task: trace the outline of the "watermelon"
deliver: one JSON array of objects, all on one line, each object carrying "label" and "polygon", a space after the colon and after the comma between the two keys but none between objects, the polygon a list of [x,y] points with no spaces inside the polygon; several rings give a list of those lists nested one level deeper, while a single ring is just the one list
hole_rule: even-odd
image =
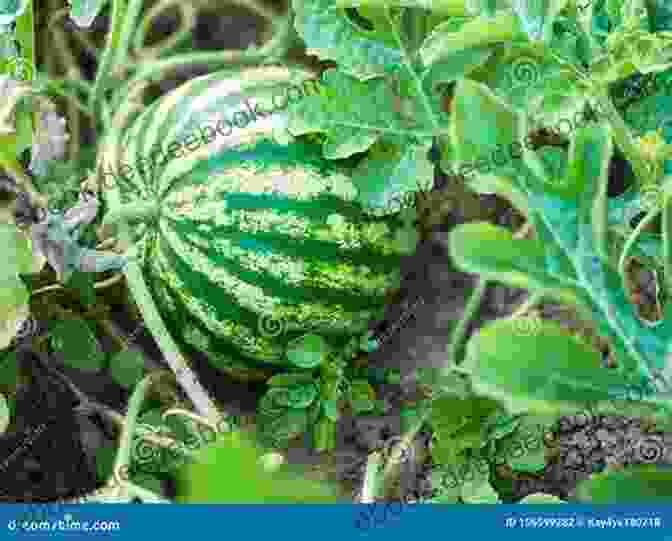
[{"label": "watermelon", "polygon": [[113,133],[103,159],[105,181],[102,193],[108,211],[135,215],[132,232],[139,247],[143,277],[169,332],[180,346],[202,352],[212,365],[242,381],[263,380],[290,366],[285,353],[289,341],[307,333],[318,334],[338,348],[353,336],[366,332],[370,321],[381,315],[387,292],[399,286],[401,250],[394,241],[396,230],[404,225],[398,215],[376,216],[368,214],[356,200],[357,191],[352,181],[353,160],[326,161],[320,143],[309,137],[293,138],[287,130],[287,101],[294,102],[311,92],[324,92],[314,74],[300,68],[265,66],[218,72],[190,80],[145,109],[126,129]]}]

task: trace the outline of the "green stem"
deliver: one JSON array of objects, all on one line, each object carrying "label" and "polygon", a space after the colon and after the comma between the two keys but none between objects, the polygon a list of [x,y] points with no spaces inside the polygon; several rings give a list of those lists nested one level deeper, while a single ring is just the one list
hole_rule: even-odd
[{"label": "green stem", "polygon": [[469,323],[479,308],[488,285],[487,279],[479,278],[477,286],[472,293],[466,306],[462,317],[460,321],[453,331],[448,348],[448,359],[446,369],[449,370],[455,365],[459,364],[458,357],[467,329]]},{"label": "green stem", "polygon": [[627,259],[639,236],[647,226],[651,224],[661,211],[659,207],[655,207],[648,212],[644,219],[642,219],[629,237],[624,245],[623,250],[620,256],[618,266],[619,273],[621,276],[624,286],[627,286],[626,265]]},{"label": "green stem", "polygon": [[598,102],[612,127],[614,138],[618,146],[630,163],[637,178],[641,186],[652,180],[649,165],[641,156],[639,148],[629,128],[625,123],[619,112],[617,111],[606,92],[602,92],[598,98]]},{"label": "green stem", "polygon": [[225,50],[221,51],[189,53],[162,60],[158,60],[148,65],[139,67],[134,76],[128,79],[125,84],[119,87],[111,104],[112,110],[117,110],[127,98],[130,89],[145,80],[159,80],[168,73],[182,67],[193,65],[207,65],[211,71],[219,69],[229,68],[233,65],[255,65],[265,62],[271,55],[277,56],[285,52],[288,45],[288,40],[291,36],[293,19],[291,15],[274,24],[276,29],[271,40],[259,49],[241,50]]},{"label": "green stem", "polygon": [[[392,29],[399,48],[402,52],[402,59],[404,66],[412,77],[414,81],[418,94],[422,100],[423,106],[428,117],[431,121],[434,132],[439,133],[440,127],[422,83],[422,81],[418,75],[416,70],[413,65],[406,47],[403,43],[398,31],[395,26],[391,16],[389,10],[386,10],[386,15]],[[418,21],[414,18],[413,22],[414,24]],[[418,15],[415,17],[420,17],[423,15]]]},{"label": "green stem", "polygon": [[[16,40],[18,41],[20,49],[20,57],[30,66],[27,78],[29,84],[34,79],[35,73],[33,72],[35,65],[34,5],[34,0],[29,2],[27,9],[21,16],[16,19]],[[17,155],[32,146],[33,138],[33,134],[36,128],[36,119],[34,116],[35,112],[27,110],[17,110],[15,113],[16,135],[16,147]]]},{"label": "green stem", "polygon": [[[199,414],[207,419],[213,427],[219,426],[222,416],[206,391],[199,382],[197,377],[171,336],[165,325],[145,282],[137,255],[137,247],[133,246],[128,251],[129,261],[124,270],[128,286],[142,315],[146,326],[153,336],[167,363]],[[126,237],[130,236],[126,227],[122,227],[122,231]]]},{"label": "green stem", "polygon": [[87,96],[87,100],[90,95],[91,89],[90,85],[84,81],[79,81],[75,79],[53,79],[44,77],[46,93],[51,93],[72,101],[81,112],[90,117],[94,115],[87,105],[82,102],[79,97],[71,93],[67,88],[70,85],[84,91]]},{"label": "green stem", "polygon": [[[184,3],[178,0],[161,0],[159,3],[152,7],[150,11],[145,15],[139,25],[133,40],[132,48],[135,56],[144,60],[155,59],[177,47],[183,43],[186,39],[193,39],[193,29],[196,24],[196,18],[197,12],[196,8],[189,3]],[[176,32],[168,38],[159,43],[150,47],[144,45],[146,38],[147,31],[151,28],[153,19],[162,13],[167,11],[174,6],[180,10],[180,26]],[[127,58],[123,57],[124,64],[117,63],[116,65],[126,65]]]},{"label": "green stem", "polygon": [[672,208],[672,199],[666,196],[663,203],[662,230],[663,260],[663,284],[659,284],[664,287],[668,297],[672,294]]},{"label": "green stem", "polygon": [[113,471],[113,483],[120,485],[125,483],[124,475],[120,473],[129,468],[132,441],[135,430],[135,423],[144,400],[150,389],[161,373],[154,373],[147,376],[141,381],[136,386],[129,401],[127,414],[124,423]]},{"label": "green stem", "polygon": [[[143,4],[142,0],[131,0],[124,14],[118,15],[124,19],[120,26],[118,42],[113,53],[114,57],[113,66],[126,66],[128,62],[128,54],[133,35],[136,30],[137,26],[136,22],[141,13]],[[111,0],[116,3],[119,0]]]},{"label": "green stem", "polygon": [[[117,50],[121,43],[124,19],[124,15],[126,11],[126,0],[112,0],[113,7],[112,12],[111,28],[107,40],[105,49],[98,67],[91,97],[88,106],[97,114],[103,99],[108,79],[111,73],[116,60]],[[142,0],[131,0],[136,3],[140,3]]]}]

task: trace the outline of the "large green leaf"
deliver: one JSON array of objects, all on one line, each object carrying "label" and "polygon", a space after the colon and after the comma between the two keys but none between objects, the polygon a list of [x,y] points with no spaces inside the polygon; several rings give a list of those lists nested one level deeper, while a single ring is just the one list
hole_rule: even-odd
[{"label": "large green leaf", "polygon": [[304,41],[309,55],[316,55],[322,60],[334,60],[342,70],[351,73],[361,79],[396,69],[401,64],[402,56],[396,44],[390,41],[389,27],[385,26],[367,29],[355,24],[348,18],[347,13],[331,0],[292,0],[292,8],[295,14],[295,28]]},{"label": "large green leaf", "polygon": [[259,462],[262,453],[245,436],[238,432],[232,432],[221,437],[219,441],[199,452],[194,463],[185,467],[180,471],[177,493],[177,503],[224,504],[276,504],[299,503],[335,503],[339,500],[334,489],[327,485],[290,475],[282,469],[275,472],[264,471]]},{"label": "large green leaf", "polygon": [[467,51],[475,49],[482,49],[500,43],[507,42],[521,36],[520,27],[516,18],[513,14],[502,11],[495,18],[478,17],[464,23],[456,31],[455,24],[451,21],[446,22],[439,26],[427,37],[420,50],[421,57],[425,67],[446,62],[455,57],[456,53],[463,54]]},{"label": "large green leaf", "polygon": [[672,502],[672,471],[667,467],[658,467],[651,465],[644,466],[631,466],[623,470],[591,475],[590,479],[579,483],[576,489],[576,496],[580,503],[601,504],[615,504],[619,503],[636,504]]},{"label": "large green leaf", "polygon": [[554,322],[539,320],[532,326],[522,324],[520,319],[497,321],[480,330],[467,344],[466,357],[461,369],[470,374],[476,391],[504,401],[511,412],[532,412],[551,415],[566,411],[574,412],[586,403],[623,396],[631,382],[626,381],[622,375],[601,367],[601,353],[570,335]]},{"label": "large green leaf", "polygon": [[573,288],[557,277],[550,275],[546,268],[546,256],[544,246],[536,240],[514,239],[512,233],[504,228],[483,222],[463,224],[450,232],[449,245],[451,257],[456,264],[466,272],[479,273],[487,279],[500,281],[514,287],[544,291],[568,303],[577,304],[579,301]]},{"label": "large green leaf", "polygon": [[432,401],[431,422],[435,439],[432,449],[432,455],[435,462],[445,465],[456,465],[462,460],[463,452],[468,449],[478,450],[486,444],[489,433],[488,419],[498,413],[499,405],[496,401],[486,397],[472,396],[465,399],[455,396],[447,395]]},{"label": "large green leaf", "polygon": [[400,212],[400,201],[404,200],[408,195],[412,195],[421,190],[430,190],[432,185],[434,174],[434,167],[427,157],[431,144],[408,144],[403,147],[392,146],[388,152],[378,151],[378,145],[372,149],[373,153],[363,160],[355,170],[353,176],[353,182],[358,190],[357,200],[370,212],[377,215]]},{"label": "large green leaf", "polygon": [[[457,82],[451,107],[450,130],[450,137],[455,159],[460,163],[489,157],[499,150],[505,152],[513,142],[522,140],[526,132],[526,123],[524,117],[516,112],[486,86],[468,79],[464,79]],[[473,112],[478,111],[478,116]]]},{"label": "large green leaf", "polygon": [[[530,207],[536,213],[538,222],[544,222],[546,238],[560,248],[575,270],[577,278],[576,286],[584,292],[593,320],[597,323],[599,332],[610,339],[615,352],[619,369],[625,372],[635,372],[642,381],[651,383],[654,374],[665,369],[667,344],[672,336],[669,325],[648,326],[640,321],[622,286],[621,279],[608,258],[607,231],[609,220],[606,193],[609,161],[613,152],[610,129],[605,126],[589,126],[577,130],[572,137],[567,184],[575,187],[560,197],[541,192],[528,191]],[[557,264],[566,265],[566,261],[557,262],[557,249],[555,254],[548,252],[549,264],[555,258]]]}]

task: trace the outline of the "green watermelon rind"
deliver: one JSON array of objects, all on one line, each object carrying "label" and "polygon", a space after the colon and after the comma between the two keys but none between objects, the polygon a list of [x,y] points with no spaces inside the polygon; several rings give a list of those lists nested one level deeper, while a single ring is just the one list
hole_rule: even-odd
[{"label": "green watermelon rind", "polygon": [[[347,166],[326,160],[318,143],[295,139],[288,146],[277,142],[278,133],[286,135],[287,115],[282,110],[199,147],[189,155],[157,166],[154,172],[136,166],[130,180],[117,179],[103,194],[110,211],[141,202],[157,202],[161,210],[157,220],[144,222],[145,230],[139,234],[144,277],[170,332],[179,344],[204,353],[212,365],[241,379],[266,379],[270,371],[290,367],[285,356],[286,343],[305,333],[321,334],[342,345],[351,336],[365,332],[384,304],[386,292],[399,286],[401,256],[394,239],[396,230],[404,225],[396,216],[370,217],[355,201],[356,191]],[[135,163],[158,144],[179,140],[207,119],[210,126],[223,119],[221,111],[239,111],[241,101],[262,98],[315,76],[306,71],[267,66],[246,69],[241,74],[225,71],[194,79],[160,99],[137,118],[120,138],[117,165]],[[104,163],[109,170],[119,170],[108,154]]]}]

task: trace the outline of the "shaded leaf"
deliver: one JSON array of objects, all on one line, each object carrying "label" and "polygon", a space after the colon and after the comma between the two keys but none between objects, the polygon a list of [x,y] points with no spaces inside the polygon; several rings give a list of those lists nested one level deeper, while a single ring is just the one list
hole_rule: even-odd
[{"label": "shaded leaf", "polygon": [[402,60],[401,52],[395,44],[389,42],[389,35],[376,29],[367,31],[352,24],[348,19],[345,12],[330,0],[292,0],[292,8],[295,14],[295,28],[305,43],[307,55],[316,55],[322,60],[333,60],[338,64],[340,69],[349,72],[362,79],[397,68]]},{"label": "shaded leaf", "polygon": [[110,361],[110,376],[118,383],[127,389],[131,390],[140,382],[145,372],[144,363],[144,356],[140,351],[126,349],[114,355]]},{"label": "shaded leaf", "polygon": [[433,182],[434,167],[428,158],[428,153],[431,143],[421,145],[391,146],[389,151],[375,151],[361,162],[353,174],[353,182],[358,190],[357,200],[369,211],[373,214],[380,215],[399,212],[401,208],[401,203],[409,195],[421,190],[429,190]]},{"label": "shaded leaf", "polygon": [[73,368],[86,371],[97,371],[103,369],[105,357],[95,336],[91,331],[85,321],[79,318],[74,318],[55,323],[50,331],[51,343],[54,350],[60,354],[64,363]]},{"label": "shaded leaf", "polygon": [[533,330],[521,326],[517,319],[497,321],[480,330],[467,344],[466,358],[461,368],[472,375],[473,386],[478,392],[504,400],[511,412],[536,412],[542,414],[554,414],[565,411],[575,412],[583,403],[609,399],[615,396],[622,397],[629,384],[621,374],[602,368],[600,352],[566,333],[564,329],[553,322],[541,320]]}]

